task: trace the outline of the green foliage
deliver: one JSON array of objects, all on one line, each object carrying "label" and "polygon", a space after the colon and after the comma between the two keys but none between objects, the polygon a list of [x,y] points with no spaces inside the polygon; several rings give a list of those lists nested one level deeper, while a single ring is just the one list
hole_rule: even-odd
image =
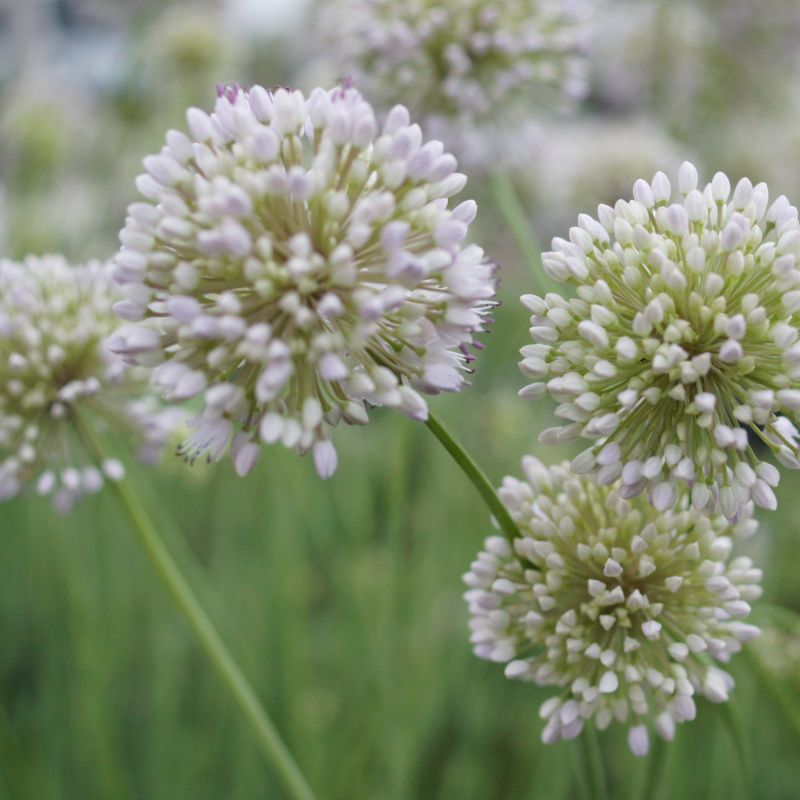
[{"label": "green foliage", "polygon": [[[340,468],[330,483],[320,483],[309,460],[273,447],[246,480],[237,479],[229,462],[190,469],[169,455],[158,470],[145,473],[132,466],[131,475],[174,552],[322,800],[563,800],[591,796],[574,743],[542,747],[537,709],[546,692],[504,679],[501,666],[482,662],[470,654],[460,578],[491,528],[482,501],[426,428],[384,409],[366,428],[339,430]],[[33,497],[0,506],[0,800],[246,800],[283,797],[243,721],[142,556],[111,492],[83,501],[69,517],[57,517],[46,502]],[[123,80],[75,118],[70,108],[23,98],[0,118],[0,161],[9,211],[7,255],[59,249],[75,259],[111,255],[142,155],[158,148],[168,127],[180,126],[185,105],[209,106],[214,93],[207,76],[287,84],[304,50],[288,40],[261,45],[248,53],[209,53],[216,32],[194,33],[195,17],[158,38],[144,26]],[[657,800],[793,800],[800,785],[800,684],[779,637],[773,636],[734,662],[736,716],[743,721],[743,742],[735,742],[719,709],[701,700],[697,722],[679,726],[675,742],[665,748],[662,781],[653,789],[651,761],[634,759],[616,727],[598,736],[611,797]],[[770,89],[762,128],[784,141],[792,106],[771,91],[790,82],[769,80],[782,65],[768,33],[784,27],[771,14],[755,35],[743,24],[733,44],[709,52],[690,117],[649,43],[664,26],[639,34],[644,59],[654,63],[651,116],[670,128],[688,154],[701,153],[709,170],[723,166],[735,177],[768,162],[798,203],[800,187],[792,183],[794,166],[771,156],[774,145],[736,132],[742,108],[759,117],[762,89]],[[518,295],[538,287],[496,211],[498,196],[474,179],[471,191],[484,190],[476,237],[502,266],[501,306],[478,363],[475,389],[432,404],[496,484],[535,448],[538,432],[552,423],[552,405],[520,402],[516,350],[530,338]],[[800,476],[784,473],[777,513],[761,515],[763,533],[747,547],[765,571],[766,600],[800,610],[797,504]],[[514,175],[539,200],[525,209],[536,222],[553,212],[550,190],[535,171]],[[796,19],[789,0],[768,0],[764,5]],[[706,0],[712,14],[744,2]],[[540,455],[552,462],[576,452],[549,448]],[[743,778],[741,748],[752,765],[752,785]],[[789,632],[791,619],[768,619]],[[569,220],[588,208],[569,206]]]},{"label": "green foliage", "polygon": [[[248,479],[238,480],[228,464],[190,469],[170,458],[158,473],[137,474],[134,481],[190,577],[321,798],[348,800],[426,798],[570,798],[577,790],[571,743],[542,748],[537,710],[543,691],[505,680],[500,667],[474,659],[467,646],[460,577],[489,528],[482,502],[425,427],[384,411],[367,428],[341,430],[342,466],[330,483],[320,483],[311,463],[281,450],[270,451]],[[243,723],[138,550],[111,492],[81,503],[70,517],[56,517],[42,501],[17,501],[2,508],[4,547],[0,568],[0,688],[0,797],[109,799],[282,797]],[[757,796],[743,784],[736,749],[716,708],[701,701],[698,721],[680,727],[676,741],[667,751],[661,798],[785,798],[800,779],[796,740],[762,686],[740,662],[735,697],[755,766]],[[476,391],[437,402],[438,409],[496,481],[534,441],[550,412],[522,404],[509,420],[503,399],[517,387],[512,357],[521,325],[515,301],[522,275],[503,286],[507,320],[493,333]],[[800,548],[792,520],[791,496],[799,483],[788,478],[782,488],[781,506],[760,542],[774,599],[792,602],[797,586],[786,581]],[[600,735],[612,797],[625,796],[649,766],[635,759],[613,729]]]}]

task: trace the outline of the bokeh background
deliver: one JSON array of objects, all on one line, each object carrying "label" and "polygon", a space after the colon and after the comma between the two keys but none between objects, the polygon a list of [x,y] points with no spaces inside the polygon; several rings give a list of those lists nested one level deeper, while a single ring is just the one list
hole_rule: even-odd
[{"label": "bokeh background", "polygon": [[[319,482],[309,461],[272,449],[245,481],[236,478],[229,463],[191,469],[169,456],[154,473],[129,472],[320,796],[329,800],[495,799],[556,800],[583,796],[574,745],[540,746],[540,690],[505,680],[500,667],[475,660],[468,647],[460,578],[490,528],[482,503],[425,428],[387,411],[376,411],[368,428],[338,431],[341,467],[330,483]],[[46,503],[24,498],[0,507],[0,798],[85,800],[282,798],[243,724],[137,550],[113,496],[86,499],[69,517],[58,517]],[[312,0],[221,0],[212,4],[142,0],[0,0],[0,256],[59,251],[75,260],[112,256],[142,156],[159,149],[166,129],[181,126],[187,105],[211,106],[216,81],[311,87],[340,78],[335,54],[324,50],[315,25],[320,6]],[[769,182],[771,192],[800,202],[800,5],[790,0],[596,0],[589,44],[590,94],[568,118],[531,108],[532,125],[514,178],[533,242],[564,234],[578,213],[629,194],[634,180],[694,158],[707,179],[716,169]],[[727,711],[701,701],[699,719],[678,729],[656,798],[800,798],[800,627],[793,612],[778,614],[773,606],[800,611],[800,475],[784,475],[777,513],[761,515],[763,534],[745,547],[765,569],[765,599],[757,611],[766,633],[732,667],[739,686]],[[522,454],[540,451],[536,435],[550,420],[551,407],[518,400],[517,350],[529,337],[518,294],[543,287],[539,265],[525,256],[511,235],[487,176],[478,172],[467,189],[482,205],[475,237],[502,266],[501,303],[471,390],[434,405],[495,480],[517,469]],[[647,762],[634,759],[613,729],[600,737],[614,797],[633,797],[645,784]],[[729,711],[741,720],[745,736],[735,743],[723,716]],[[570,454],[549,448],[542,456],[553,461]]]}]

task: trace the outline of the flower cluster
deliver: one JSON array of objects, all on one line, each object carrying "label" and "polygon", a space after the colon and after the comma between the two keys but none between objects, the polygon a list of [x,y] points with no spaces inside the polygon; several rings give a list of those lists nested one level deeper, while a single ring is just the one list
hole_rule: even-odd
[{"label": "flower cluster", "polygon": [[83,266],[71,266],[60,256],[29,257],[24,263],[0,260],[0,499],[5,500],[17,495],[30,483],[40,495],[51,495],[56,508],[65,512],[80,495],[98,491],[106,479],[119,480],[124,474],[120,462],[99,457],[93,437],[110,429],[116,436],[127,433],[143,446],[142,457],[153,457],[170,435],[174,417],[148,403],[146,382],[136,378],[106,347],[106,339],[119,324],[111,305],[120,296],[107,264],[96,262]]},{"label": "flower cluster", "polygon": [[750,535],[757,529],[748,509],[734,526],[721,517],[709,518],[692,509],[685,492],[674,509],[660,513],[643,500],[624,501],[617,489],[600,485],[592,476],[575,476],[566,465],[548,469],[531,456],[523,461],[527,482],[507,477],[499,493],[523,533],[512,545],[500,536],[491,537],[465,577],[474,649],[479,657],[504,664],[507,677],[560,688],[560,693],[544,702],[539,713],[547,721],[542,737],[545,744],[577,736],[589,718],[602,730],[615,719],[630,726],[629,745],[637,756],[647,753],[651,725],[665,740],[673,737],[675,724],[695,718],[695,692],[715,702],[726,701],[734,680],[713,661],[725,662],[759,631],[741,620],[750,613],[749,601],[759,597],[761,573],[746,557],[731,559],[732,537]]},{"label": "flower cluster", "polygon": [[131,323],[116,334],[112,347],[129,361],[153,366],[153,380],[168,401],[204,396],[204,407],[183,450],[186,457],[220,458],[231,440],[234,464],[240,475],[249,472],[259,456],[259,440],[312,452],[319,475],[329,477],[338,463],[328,430],[338,422],[367,423],[367,405],[390,406],[424,421],[428,408],[422,394],[456,391],[463,387],[472,345],[494,303],[494,268],[479,247],[464,242],[478,207],[469,199],[450,209],[448,202],[467,182],[439,141],[426,141],[404,107],[395,106],[380,129],[371,106],[353,89],[316,90],[306,99],[300,92],[280,89],[272,93],[258,86],[246,91],[233,87],[222,88],[213,115],[194,108],[187,113],[191,137],[171,130],[161,154],[148,157],[137,187],[147,200],[131,205],[114,272],[127,297],[115,308]]},{"label": "flower cluster", "polygon": [[401,3],[390,0],[341,0],[330,5],[323,24],[341,65],[377,97],[393,103],[400,98],[424,117],[427,126],[447,122],[452,123],[441,127],[459,136],[492,121],[500,113],[506,118],[518,99],[530,110],[531,105],[564,105],[582,96],[585,90],[584,61],[580,54],[585,3],[580,0],[506,0],[503,4],[481,0],[411,0]]},{"label": "flower cluster", "polygon": [[765,444],[786,467],[798,468],[798,432],[793,422],[800,414],[800,233],[797,210],[782,196],[769,205],[767,186],[742,179],[732,191],[728,177],[718,172],[706,187],[699,186],[696,168],[686,161],[679,170],[677,196],[665,174],[634,184],[634,199],[598,207],[598,219],[582,214],[566,239],[554,239],[554,251],[543,254],[544,269],[551,278],[576,286],[576,298],[524,296],[522,301],[532,314],[530,331],[535,343],[522,348],[521,370],[532,382],[520,395],[536,399],[548,394],[559,403],[556,414],[568,424],[543,432],[542,442],[565,441],[581,436],[596,441],[571,464],[577,473],[596,472],[601,484],[622,480],[621,495],[631,497],[646,489],[657,510],[674,506],[682,484],[691,486],[694,508],[735,517],[750,500],[774,510],[778,470],[757,458],[748,440],[748,430]]}]

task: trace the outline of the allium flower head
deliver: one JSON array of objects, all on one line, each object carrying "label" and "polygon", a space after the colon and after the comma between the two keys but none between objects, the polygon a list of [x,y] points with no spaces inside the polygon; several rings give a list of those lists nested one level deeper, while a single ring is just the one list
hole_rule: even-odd
[{"label": "allium flower head", "polygon": [[79,496],[98,491],[106,480],[120,480],[124,469],[118,461],[101,459],[93,447],[93,436],[111,431],[117,436],[128,434],[142,447],[142,457],[152,457],[171,433],[171,414],[160,412],[147,400],[147,382],[133,377],[130,370],[106,348],[106,339],[120,323],[110,307],[120,294],[110,275],[110,265],[95,262],[84,266],[70,266],[61,256],[30,257],[23,263],[0,260],[0,501],[16,496],[30,483],[39,494],[52,495],[55,508],[66,511]]},{"label": "allium flower head", "polygon": [[406,0],[340,0],[329,5],[324,24],[340,64],[374,95],[390,103],[402,99],[429,124],[434,120],[451,121],[450,131],[457,134],[492,121],[500,112],[506,121],[510,107],[520,99],[529,110],[532,105],[564,105],[580,97],[585,90],[584,62],[579,54],[585,3],[581,0],[506,0],[501,3],[478,0]]},{"label": "allium flower head", "polygon": [[660,513],[642,499],[623,500],[615,488],[601,486],[593,476],[574,476],[566,464],[549,470],[533,457],[523,460],[527,481],[506,478],[499,493],[523,533],[512,545],[503,537],[490,537],[465,577],[474,651],[481,658],[505,664],[506,676],[560,689],[539,710],[546,723],[542,736],[545,744],[577,736],[588,719],[602,729],[615,720],[629,726],[629,745],[637,756],[647,753],[650,727],[665,739],[672,739],[676,723],[694,719],[696,692],[715,702],[726,701],[734,683],[731,677],[714,662],[725,662],[759,631],[741,620],[750,613],[749,601],[759,597],[761,572],[746,557],[731,559],[732,536],[753,534],[756,522],[748,518],[732,526],[722,517],[709,518],[692,509],[685,492],[673,510]]},{"label": "allium flower head", "polygon": [[307,100],[300,92],[281,89],[271,93],[257,86],[247,91],[223,87],[212,115],[193,108],[187,114],[192,138],[172,130],[160,155],[148,157],[137,186],[148,201],[131,205],[114,273],[128,296],[116,309],[125,319],[144,322],[122,328],[112,345],[129,360],[154,366],[153,378],[167,400],[182,400],[202,394],[206,403],[183,450],[187,457],[220,458],[231,438],[234,467],[243,475],[256,463],[260,441],[312,451],[319,475],[329,477],[338,462],[328,431],[341,419],[352,424],[367,423],[367,405],[389,405],[418,420],[428,417],[423,395],[462,389],[474,335],[480,331],[494,302],[494,269],[479,247],[463,243],[477,207],[470,199],[450,209],[448,202],[467,182],[439,141],[426,142],[403,106],[394,107],[381,129],[370,106],[355,89],[315,90]]},{"label": "allium flower head", "polygon": [[769,205],[767,186],[742,179],[733,190],[727,176],[718,172],[706,187],[699,186],[696,168],[687,162],[680,168],[676,192],[663,172],[633,185],[634,200],[598,207],[598,220],[582,213],[568,240],[556,239],[542,261],[548,276],[577,287],[574,300],[549,293],[544,299],[528,294],[521,299],[532,313],[530,332],[536,343],[523,348],[521,370],[535,381],[520,394],[536,399],[547,393],[560,404],[555,413],[569,424],[543,432],[542,442],[562,441],[581,436],[597,442],[572,462],[575,472],[595,471],[601,484],[622,480],[622,496],[630,497],[646,489],[658,510],[674,505],[681,483],[692,487],[692,503],[699,510],[719,509],[732,519],[749,500],[774,510],[778,470],[759,460],[748,441],[748,431],[763,441],[786,467],[798,468],[798,432],[794,424],[800,413],[800,234],[797,210],[782,196]]}]

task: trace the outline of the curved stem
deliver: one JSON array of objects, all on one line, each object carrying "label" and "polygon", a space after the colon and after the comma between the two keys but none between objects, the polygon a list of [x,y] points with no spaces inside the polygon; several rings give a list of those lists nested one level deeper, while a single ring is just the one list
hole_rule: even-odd
[{"label": "curved stem", "polygon": [[737,706],[730,702],[726,702],[716,707],[727,731],[739,762],[738,766],[749,797],[752,784],[752,763],[750,754],[749,743],[744,731],[744,722]]},{"label": "curved stem", "polygon": [[[196,638],[234,698],[241,711],[250,724],[264,753],[273,766],[293,800],[316,800],[316,797],[251,686],[222,639],[168,550],[150,517],[126,481],[111,481],[110,483],[127,515],[140,546],[163,585],[188,623]],[[108,455],[95,436],[90,420],[76,417],[77,429],[87,445],[97,456],[100,462],[106,461]]]},{"label": "curved stem", "polygon": [[521,537],[519,530],[508,510],[502,502],[492,484],[479,466],[463,447],[453,436],[443,423],[433,411],[429,411],[426,425],[438,439],[472,483],[484,501],[508,540],[512,541]]},{"label": "curved stem", "polygon": [[126,512],[141,547],[164,586],[188,622],[198,641],[230,691],[255,732],[262,749],[283,781],[290,796],[298,800],[315,800],[314,794],[250,685],[166,548],[151,520],[137,500],[126,481],[118,481],[111,483]]}]

